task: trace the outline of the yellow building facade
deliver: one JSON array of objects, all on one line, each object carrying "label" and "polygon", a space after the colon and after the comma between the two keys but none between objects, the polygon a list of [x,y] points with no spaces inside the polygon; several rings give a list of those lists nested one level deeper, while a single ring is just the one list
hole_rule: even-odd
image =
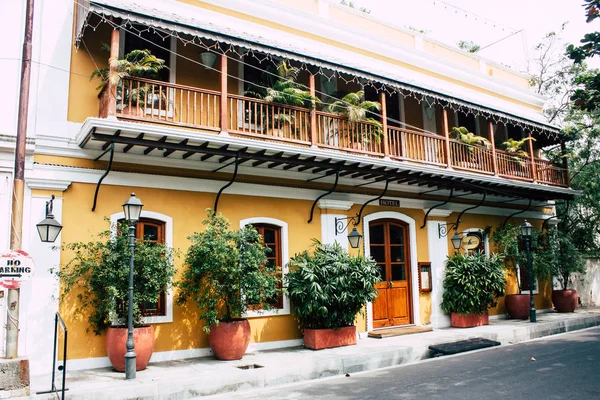
[{"label": "yellow building facade", "polygon": [[[380,304],[366,304],[356,323],[360,338],[380,327],[403,325],[448,326],[449,318],[440,310],[444,260],[455,251],[449,239],[455,231],[479,238],[481,251],[494,252],[488,233],[508,223],[519,224],[526,218],[538,228],[553,215],[552,200],[572,198],[566,170],[541,158],[538,149],[556,141],[556,129],[546,124],[542,113],[543,100],[528,90],[527,78],[511,70],[325,0],[229,1],[152,1],[143,6],[132,1],[95,0],[74,2],[58,34],[68,46],[68,57],[62,61],[70,73],[62,79],[60,113],[41,113],[58,123],[36,128],[36,146],[28,153],[28,196],[32,219],[51,194],[56,195],[57,216],[62,223],[61,244],[86,240],[122,217],[121,205],[133,191],[144,203],[142,217],[160,226],[165,244],[185,252],[189,244],[188,235],[201,230],[206,208],[217,208],[236,228],[248,224],[267,226],[277,231],[281,267],[285,274],[290,257],[310,247],[313,237],[327,243],[337,241],[348,249],[347,234],[354,224],[363,237],[360,248],[348,250],[403,269],[383,278],[404,288],[391,294],[384,314]],[[165,294],[160,310],[146,318],[154,326],[156,339],[153,361],[209,355],[208,343],[194,305],[179,306],[173,301],[177,288]],[[281,307],[263,313],[249,312],[252,350],[301,345],[302,336],[292,313],[293,306],[285,296]],[[103,337],[86,332],[87,317],[74,314],[75,298],[53,301],[69,328],[69,355],[73,369],[108,365]],[[108,66],[111,55],[121,57],[134,49],[149,49],[169,66],[155,79],[126,77],[98,91],[99,79],[88,79],[94,70]],[[271,104],[248,94],[273,80],[277,66],[284,60],[297,70],[297,82],[317,99],[312,107]],[[342,94],[360,90],[383,107],[371,116],[381,124],[381,138],[373,139],[373,123],[350,121],[329,112],[326,106]],[[451,128],[462,126],[490,141],[490,147],[469,146],[450,137]],[[537,139],[522,158],[500,151],[502,141],[531,136]],[[46,254],[55,266],[67,264],[72,254],[35,244],[30,251],[41,263]],[[550,282],[540,282],[535,299],[537,310],[551,309]],[[419,291],[419,265],[430,265],[431,291]],[[402,255],[396,255],[386,236],[391,232],[403,232]],[[502,300],[488,312],[494,318],[506,317]],[[519,293],[515,276],[509,282],[506,293]],[[176,260],[176,281],[184,271],[182,256]],[[130,101],[135,90],[145,90],[143,100]],[[338,228],[340,218],[351,227]]]}]

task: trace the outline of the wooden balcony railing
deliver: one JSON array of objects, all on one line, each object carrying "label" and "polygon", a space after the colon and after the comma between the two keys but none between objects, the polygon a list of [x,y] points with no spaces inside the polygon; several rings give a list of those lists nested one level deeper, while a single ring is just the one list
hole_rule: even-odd
[{"label": "wooden balcony railing", "polygon": [[493,165],[493,152],[485,147],[469,145],[455,140],[450,140],[451,161],[451,165],[456,168],[483,173],[494,174]]},{"label": "wooden balcony railing", "polygon": [[342,149],[383,156],[383,145],[381,141],[382,135],[381,128],[369,122],[351,122],[344,118],[337,115],[316,111],[316,121],[317,145],[325,148]]},{"label": "wooden balcony railing", "polygon": [[[100,116],[105,117],[112,114],[122,119],[157,123],[196,128],[212,131],[226,131],[232,134],[301,145],[332,149],[376,157],[388,157],[398,161],[458,169],[488,175],[496,175],[511,179],[539,182],[557,186],[569,186],[568,170],[546,160],[512,155],[503,151],[477,146],[471,146],[439,135],[395,127],[386,127],[385,132],[375,124],[367,122],[351,122],[341,116],[304,108],[270,103],[257,99],[232,94],[228,94],[225,103],[221,98],[221,92],[145,79],[125,77],[116,88],[116,97],[111,105],[110,90],[100,92]],[[221,114],[221,107],[228,108]],[[533,169],[532,160],[536,163]]]}]

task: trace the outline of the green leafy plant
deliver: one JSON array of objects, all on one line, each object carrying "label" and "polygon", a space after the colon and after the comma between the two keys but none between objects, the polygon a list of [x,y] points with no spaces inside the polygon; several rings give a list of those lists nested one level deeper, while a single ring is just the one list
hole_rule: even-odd
[{"label": "green leafy plant", "polygon": [[483,146],[487,148],[491,148],[491,143],[487,139],[468,131],[468,129],[464,127],[453,127],[450,133],[450,137],[463,143],[472,146]]},{"label": "green leafy plant", "polygon": [[[62,250],[74,252],[70,261],[55,272],[61,283],[61,301],[72,302],[74,294],[77,301],[75,312],[79,314],[89,312],[88,321],[95,334],[99,335],[109,326],[122,324],[126,321],[128,310],[127,306],[128,300],[130,250],[127,223],[117,224],[117,234],[111,234],[110,230],[104,231],[88,242],[78,242],[66,244]],[[136,239],[134,258],[134,278],[135,282],[133,315],[134,325],[138,326],[142,324],[142,313],[141,304],[156,302],[161,292],[168,290],[175,272],[174,261],[177,252],[162,244]]]},{"label": "green leafy plant", "polygon": [[187,268],[177,285],[179,289],[177,303],[182,304],[191,299],[198,305],[200,319],[206,322],[202,330],[209,334],[212,327],[218,325],[219,321],[231,321],[241,318],[250,305],[263,305],[263,309],[268,308],[268,300],[274,297],[277,291],[277,270],[267,268],[266,248],[263,246],[261,237],[251,225],[237,230],[231,230],[229,221],[221,213],[217,215],[207,208],[208,217],[202,223],[206,226],[204,231],[192,234],[189,238],[192,242],[186,254],[185,261]]},{"label": "green leafy plant", "polygon": [[[382,137],[382,124],[374,118],[368,116],[368,112],[375,112],[381,110],[381,103],[374,101],[369,101],[365,100],[364,90],[360,90],[356,92],[346,94],[343,98],[332,103],[328,107],[328,111],[342,116],[346,118],[352,123],[367,122],[371,124],[372,128],[369,132],[370,136],[379,143]],[[372,138],[366,137],[361,137],[360,141],[370,140]],[[343,132],[343,134],[349,134],[349,132]]]},{"label": "green leafy plant", "polygon": [[538,269],[541,276],[552,277],[556,278],[560,283],[562,290],[567,290],[569,285],[570,278],[576,273],[585,273],[585,268],[586,262],[582,254],[577,248],[568,232],[560,231],[555,227],[549,229],[547,235],[545,235],[545,250],[541,255]]},{"label": "green leafy plant", "polygon": [[446,267],[443,285],[444,291],[441,306],[442,310],[447,313],[470,314],[470,313],[483,314],[487,312],[488,308],[497,304],[497,299],[504,294],[506,283],[502,257],[496,254],[485,255],[481,252],[466,254],[458,252],[446,260]]},{"label": "green leafy plant", "polygon": [[380,279],[380,270],[373,259],[359,256],[351,256],[337,242],[333,244],[324,244],[315,239],[312,249],[296,255],[290,260],[291,271],[286,275],[284,287],[294,305],[293,312],[302,327],[311,329],[332,328],[338,328],[353,325],[356,317],[366,303],[375,299],[377,295],[377,291],[374,286]]},{"label": "green leafy plant", "polygon": [[[101,82],[97,89],[102,90],[106,87],[109,82],[114,85],[118,85],[123,78],[130,77],[135,77],[153,79],[158,78],[159,72],[165,67],[165,60],[156,57],[147,49],[142,50],[138,49],[130,52],[120,59],[110,59],[109,66],[94,70],[89,79],[100,78]],[[104,49],[108,46],[104,43]]]},{"label": "green leafy plant", "polygon": [[[297,83],[298,76],[300,72],[300,69],[291,65],[287,60],[282,60],[277,66],[275,72],[269,71],[268,72],[260,85],[254,85],[245,95],[263,100],[269,103],[302,107],[312,109],[314,104],[321,102],[317,97],[311,95],[304,85]],[[289,125],[293,131],[297,132],[299,128],[295,126],[295,119],[292,113],[280,112],[274,112],[268,119],[266,114],[262,115],[263,125],[266,129],[283,129],[285,125]]]},{"label": "green leafy plant", "polygon": [[512,155],[516,155],[522,157],[528,157],[528,153],[522,149],[523,145],[529,140],[536,141],[536,139],[532,137],[527,137],[520,140],[517,140],[510,138],[506,141],[502,143],[504,150],[508,153]]}]

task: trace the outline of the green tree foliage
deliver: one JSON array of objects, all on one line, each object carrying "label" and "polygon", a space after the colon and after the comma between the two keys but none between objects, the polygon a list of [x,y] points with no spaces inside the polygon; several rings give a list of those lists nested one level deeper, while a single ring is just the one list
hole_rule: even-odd
[{"label": "green tree foliage", "polygon": [[441,307],[445,313],[452,313],[467,314],[471,313],[482,314],[486,313],[489,307],[496,306],[498,297],[504,294],[506,283],[502,257],[496,254],[485,255],[481,252],[466,254],[458,252],[446,260],[445,278],[443,282],[444,290]]},{"label": "green tree foliage", "polygon": [[378,293],[374,286],[380,279],[380,270],[373,259],[359,256],[351,256],[337,242],[333,244],[323,244],[316,240],[311,252],[308,250],[293,257],[289,264],[292,269],[285,277],[285,289],[294,305],[294,314],[302,327],[311,329],[330,328],[338,328],[353,325],[357,315],[363,308],[366,303],[375,299]]},{"label": "green tree foliage", "polygon": [[[575,82],[578,86],[571,98],[577,108],[587,111],[594,111],[600,109],[600,72],[595,70],[582,73],[577,76]],[[594,57],[600,54],[600,32],[596,31],[585,34],[578,47],[572,44],[567,47],[567,53],[574,63],[579,65],[583,64],[586,59]],[[584,0],[584,6],[586,13],[586,22],[590,23],[596,20],[600,15],[600,0]]]},{"label": "green tree foliage", "polygon": [[[130,258],[128,224],[124,223],[117,226],[118,234],[112,236],[109,230],[103,232],[88,242],[77,242],[64,245],[63,250],[72,252],[74,257],[56,273],[62,285],[61,298],[67,304],[74,299],[69,294],[76,294],[75,313],[84,315],[87,311],[89,325],[97,335],[113,324],[124,324],[127,319]],[[168,290],[175,271],[173,260],[176,252],[162,244],[136,239],[134,258],[134,325],[141,326],[143,317],[140,305],[146,303],[155,303],[162,291]]]},{"label": "green tree foliage", "polygon": [[277,291],[277,271],[267,268],[266,248],[262,245],[262,240],[256,229],[249,225],[238,230],[231,230],[229,221],[221,213],[217,215],[207,208],[208,217],[202,223],[206,226],[204,231],[192,234],[189,238],[192,242],[186,254],[185,261],[187,268],[184,272],[182,278],[177,284],[179,288],[177,303],[182,304],[189,300],[194,301],[198,307],[200,320],[206,321],[203,330],[209,334],[212,326],[218,325],[219,321],[230,321],[241,318],[250,305],[260,305],[264,308],[268,308],[268,300],[274,297]]},{"label": "green tree foliage", "polygon": [[470,53],[477,53],[481,48],[481,46],[472,41],[460,40],[457,44],[457,46],[461,49]]},{"label": "green tree foliage", "polygon": [[555,227],[550,229],[545,236],[544,250],[540,255],[540,261],[538,267],[539,276],[554,277],[559,281],[563,290],[568,289],[570,279],[574,273],[585,273],[585,260],[575,244],[571,235],[559,230]]}]

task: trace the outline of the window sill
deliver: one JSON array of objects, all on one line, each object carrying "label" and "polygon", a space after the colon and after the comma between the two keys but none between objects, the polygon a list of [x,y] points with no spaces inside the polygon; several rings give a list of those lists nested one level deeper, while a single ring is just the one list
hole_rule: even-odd
[{"label": "window sill", "polygon": [[171,315],[168,315],[164,316],[152,316],[144,317],[143,319],[143,323],[147,324],[164,323],[172,323],[173,319]]},{"label": "window sill", "polygon": [[290,315],[290,313],[289,309],[284,308],[282,309],[275,309],[263,311],[254,310],[250,310],[246,312],[243,316],[245,318],[253,318],[273,316],[277,316]]}]

